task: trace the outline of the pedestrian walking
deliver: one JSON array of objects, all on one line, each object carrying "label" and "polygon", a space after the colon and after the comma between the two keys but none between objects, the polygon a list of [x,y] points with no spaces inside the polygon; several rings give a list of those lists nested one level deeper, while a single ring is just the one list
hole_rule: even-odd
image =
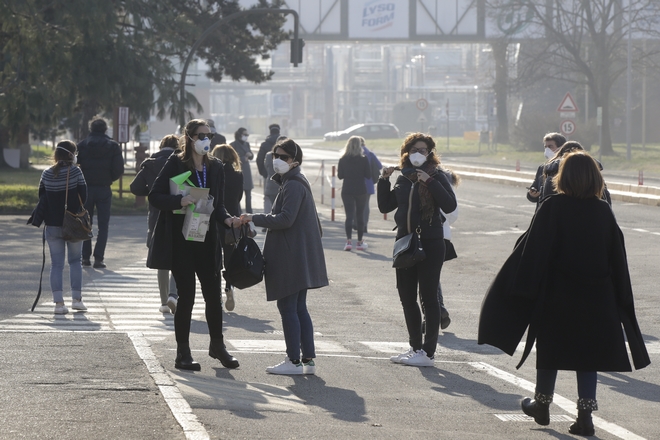
[{"label": "pedestrian walking", "polygon": [[586,436],[595,435],[591,413],[598,409],[596,391],[598,371],[632,371],[625,344],[626,339],[636,369],[644,368],[650,361],[636,317],[623,237],[610,206],[601,199],[604,183],[597,162],[585,152],[579,151],[565,156],[553,181],[557,194],[547,198],[536,212],[528,229],[518,240],[512,254],[503,265],[484,298],[479,322],[478,343],[492,345],[512,356],[526,331],[527,337],[522,358],[517,368],[522,365],[536,342],[536,361],[537,377],[534,398],[525,398],[521,403],[522,411],[543,426],[550,424],[549,408],[553,398],[557,370],[575,371],[578,385],[577,420],[569,428],[569,433]]},{"label": "pedestrian walking", "polygon": [[364,228],[364,217],[365,205],[368,199],[366,180],[371,178],[370,164],[363,150],[360,136],[351,136],[348,140],[337,165],[337,175],[340,180],[344,180],[341,191],[341,195],[346,215],[345,226],[346,243],[344,247],[345,251],[352,251],[352,226],[355,219],[357,225],[357,250],[366,250],[368,246],[363,240]]},{"label": "pedestrian walking", "polygon": [[215,147],[219,145],[226,144],[226,137],[217,131],[216,129],[214,120],[210,119],[206,119],[207,123],[208,124],[212,134],[214,135],[211,141],[210,147],[212,152]]},{"label": "pedestrian walking", "polygon": [[243,188],[245,195],[245,211],[248,213],[252,213],[251,197],[251,191],[254,187],[251,171],[250,162],[254,157],[248,141],[249,135],[247,129],[240,127],[234,134],[235,140],[230,144],[238,154],[241,161],[241,167],[243,175]]},{"label": "pedestrian walking", "polygon": [[[417,230],[421,238],[421,244],[426,255],[424,260],[409,268],[396,268],[396,283],[403,310],[409,337],[410,350],[390,358],[392,362],[415,366],[433,366],[440,324],[440,310],[437,293],[441,271],[445,256],[445,249],[441,211],[450,212],[456,210],[456,199],[447,175],[440,169],[440,159],[436,151],[434,139],[422,133],[412,133],[405,138],[400,150],[399,168],[401,172],[393,188],[389,179],[396,167],[385,167],[377,184],[377,199],[380,212],[387,213],[397,209],[394,218],[397,228],[397,239]],[[417,302],[418,288],[422,307],[426,317],[426,330],[422,333],[422,316]],[[410,215],[410,229],[407,223]]]},{"label": "pedestrian walking", "polygon": [[[164,137],[160,142],[159,151],[155,153],[149,158],[142,162],[140,170],[136,175],[130,186],[131,193],[137,196],[148,196],[155,180],[171,154],[178,150],[179,139],[178,136],[172,134]],[[160,313],[175,313],[178,300],[178,296],[174,279],[169,270],[160,268],[157,272],[157,279],[161,301],[161,305],[159,309]],[[149,202],[149,208],[147,216],[147,224],[148,226],[146,243],[148,248],[151,246],[153,232],[160,211]]]},{"label": "pedestrian walking", "polygon": [[[199,371],[202,366],[193,360],[189,343],[191,319],[195,298],[195,275],[199,280],[205,303],[205,314],[210,336],[209,356],[219,360],[226,368],[237,368],[239,363],[226,349],[223,338],[222,323],[222,309],[220,289],[220,272],[222,268],[222,250],[218,243],[218,236],[223,237],[226,228],[240,225],[240,220],[228,214],[224,205],[225,179],[224,170],[221,162],[209,154],[210,130],[205,120],[193,119],[187,123],[180,142],[181,152],[170,156],[156,180],[149,195],[149,202],[160,210],[147,260],[147,267],[171,270],[176,282],[179,298],[174,320],[177,354],[174,368]],[[172,212],[197,202],[192,195],[171,194],[169,182],[172,177],[179,175],[187,171],[191,172],[190,179],[198,188],[208,188],[213,200],[214,209],[209,222],[209,227],[203,242],[187,241],[182,233],[184,216]]]},{"label": "pedestrian walking", "polygon": [[[268,174],[268,170],[265,164],[266,154],[272,150],[280,135],[280,128],[279,124],[272,124],[268,126],[269,131],[269,135],[260,146],[257,156],[256,161],[259,173],[263,179],[264,185],[264,213],[270,213],[272,208],[272,203],[274,200],[274,195],[266,195],[268,182],[273,173]],[[277,193],[277,187],[276,185],[275,194]]]},{"label": "pedestrian walking", "polygon": [[82,264],[87,267],[92,265],[90,259],[93,254],[94,260],[93,267],[102,269],[106,267],[104,259],[108,238],[112,199],[112,183],[120,178],[124,172],[124,162],[119,144],[105,134],[108,128],[105,119],[98,118],[91,122],[89,136],[78,144],[78,161],[88,186],[88,197],[85,203],[85,207],[93,221],[95,210],[96,214],[98,231],[93,252],[91,240],[83,241]]},{"label": "pedestrian walking", "polygon": [[321,237],[322,233],[310,185],[300,169],[303,159],[303,151],[292,139],[286,139],[277,143],[273,152],[275,175],[273,179],[280,184],[281,188],[270,214],[243,214],[240,219],[245,223],[252,221],[257,226],[269,228],[264,241],[263,255],[268,268],[265,274],[267,301],[276,301],[281,318],[286,346],[286,358],[282,363],[266,368],[268,373],[285,375],[316,374],[313,323],[308,311],[306,302],[308,290],[323,287],[329,285]]},{"label": "pedestrian walking", "polygon": [[54,314],[68,314],[68,309],[65,305],[63,294],[63,276],[65,257],[69,266],[70,285],[72,301],[71,306],[73,310],[86,311],[86,307],[82,300],[82,273],[81,258],[83,242],[77,242],[65,241],[62,237],[62,228],[65,209],[74,212],[79,212],[87,197],[87,187],[84,176],[80,169],[76,164],[77,152],[76,144],[68,139],[57,143],[53,156],[54,165],[43,171],[41,177],[39,185],[39,195],[40,201],[35,213],[39,213],[39,218],[32,218],[27,222],[39,226],[42,220],[45,225],[44,235],[49,248],[51,261],[50,276],[50,283],[54,304]]},{"label": "pedestrian walking", "polygon": [[[368,224],[370,213],[370,199],[373,194],[375,194],[375,185],[380,176],[380,171],[383,167],[381,162],[373,152],[366,147],[364,138],[360,137],[362,148],[365,156],[368,160],[370,165],[371,174],[369,178],[365,178],[365,183],[367,191],[367,197],[364,209],[364,228],[363,233],[368,233]],[[353,222],[353,230],[357,230],[357,221],[356,218]]]},{"label": "pedestrian walking", "polygon": [[[241,163],[237,153],[230,145],[223,144],[215,147],[212,151],[212,155],[220,160],[223,165],[225,176],[225,207],[230,216],[240,217],[240,203],[243,193],[243,175],[241,169]],[[225,307],[227,311],[233,311],[235,307],[235,292],[234,287],[230,284],[226,282],[223,297]],[[221,236],[222,246],[225,265],[229,260],[234,249],[234,245],[225,242]]]}]

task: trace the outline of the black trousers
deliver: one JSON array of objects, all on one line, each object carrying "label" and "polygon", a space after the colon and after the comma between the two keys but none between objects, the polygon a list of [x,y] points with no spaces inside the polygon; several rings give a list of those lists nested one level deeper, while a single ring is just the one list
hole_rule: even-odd
[{"label": "black trousers", "polygon": [[192,312],[195,300],[195,290],[196,284],[195,275],[199,279],[205,303],[205,314],[211,339],[222,339],[222,308],[219,277],[214,263],[215,259],[215,245],[211,243],[179,240],[175,239],[172,273],[175,280],[179,296],[174,321],[177,345],[188,346]]},{"label": "black trousers", "polygon": [[[409,344],[415,350],[423,349],[429,357],[434,355],[437,344],[440,322],[440,309],[437,292],[442,266],[444,261],[445,247],[443,238],[436,239],[421,239],[422,245],[426,255],[425,260],[410,268],[404,269],[396,269],[397,288],[402,305],[407,328],[409,335]],[[422,318],[420,308],[417,301],[419,289],[419,295],[426,318],[426,333],[422,335]]]}]

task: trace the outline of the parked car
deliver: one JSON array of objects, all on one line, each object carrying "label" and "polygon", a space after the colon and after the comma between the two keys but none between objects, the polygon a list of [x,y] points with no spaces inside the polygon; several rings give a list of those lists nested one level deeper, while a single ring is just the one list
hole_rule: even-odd
[{"label": "parked car", "polygon": [[346,140],[352,136],[361,136],[366,139],[400,138],[400,134],[398,129],[394,124],[386,123],[368,123],[364,124],[358,124],[341,131],[329,132],[324,135],[324,140],[329,141]]}]

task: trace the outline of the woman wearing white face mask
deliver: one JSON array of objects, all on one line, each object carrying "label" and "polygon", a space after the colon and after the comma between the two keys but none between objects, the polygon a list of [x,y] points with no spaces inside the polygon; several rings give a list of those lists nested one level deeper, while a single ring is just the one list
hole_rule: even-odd
[{"label": "woman wearing white face mask", "polygon": [[303,155],[299,146],[292,139],[285,139],[278,142],[273,149],[273,164],[276,174],[271,178],[281,186],[270,214],[243,214],[241,218],[243,222],[253,221],[256,226],[268,228],[264,245],[263,253],[266,263],[265,282],[268,301],[276,300],[281,317],[286,346],[287,357],[279,364],[265,369],[272,374],[296,375],[305,374],[315,374],[315,352],[312,320],[307,310],[306,299],[308,290],[322,287],[328,285],[328,280],[321,238],[321,230],[310,185],[300,170]]},{"label": "woman wearing white face mask", "polygon": [[244,178],[243,183],[243,188],[245,195],[245,211],[248,213],[252,213],[251,199],[251,191],[254,187],[251,170],[250,163],[254,156],[251,150],[248,140],[249,135],[247,129],[241,127],[234,133],[235,139],[230,144],[238,154],[241,161],[241,166]]},{"label": "woman wearing white face mask", "polygon": [[[209,356],[218,359],[226,368],[238,368],[239,362],[227,352],[223,341],[222,324],[222,309],[219,277],[222,266],[222,249],[218,236],[224,236],[224,228],[240,224],[240,219],[228,215],[224,205],[224,193],[225,177],[222,162],[209,154],[211,132],[205,120],[194,119],[187,124],[181,139],[181,152],[170,156],[155,182],[149,195],[149,203],[160,210],[149,251],[147,266],[151,268],[171,270],[176,283],[179,297],[174,319],[177,348],[175,368],[198,371],[202,368],[192,359],[189,341],[191,318],[195,295],[195,275],[199,280],[205,302],[205,311],[210,337]],[[191,172],[190,180],[199,188],[209,188],[209,195],[214,197],[214,210],[210,219],[209,229],[203,242],[186,241],[182,233],[184,215],[172,213],[197,201],[190,195],[170,195],[169,179],[187,171]]]},{"label": "woman wearing white face mask", "polygon": [[[419,231],[422,246],[426,255],[424,260],[409,268],[396,269],[396,283],[403,310],[409,337],[410,350],[390,358],[392,362],[415,366],[433,366],[440,324],[440,309],[437,293],[445,252],[443,229],[443,218],[440,211],[451,212],[456,209],[456,199],[446,174],[439,169],[440,161],[435,152],[435,144],[432,138],[422,133],[413,133],[406,138],[401,146],[399,166],[401,174],[392,189],[389,179],[396,167],[385,167],[377,187],[377,197],[379,210],[384,214],[397,209],[394,217],[397,227],[397,239],[410,233],[408,225],[408,213],[410,209],[410,228]],[[422,317],[417,301],[419,286],[419,295],[426,318],[426,331],[422,333]]]}]

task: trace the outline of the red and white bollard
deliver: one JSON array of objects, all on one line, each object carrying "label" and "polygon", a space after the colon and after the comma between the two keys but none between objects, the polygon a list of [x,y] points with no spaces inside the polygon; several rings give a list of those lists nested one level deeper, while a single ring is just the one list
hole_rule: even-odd
[{"label": "red and white bollard", "polygon": [[643,185],[643,179],[644,181],[643,174],[643,170],[639,170],[638,179],[638,185],[641,186]]},{"label": "red and white bollard", "polygon": [[516,160],[516,171],[519,172],[520,170],[520,161],[518,160]]},{"label": "red and white bollard", "polygon": [[336,180],[335,175],[336,168],[333,164],[332,168],[331,185],[331,221],[334,222],[335,220],[335,184]]}]

